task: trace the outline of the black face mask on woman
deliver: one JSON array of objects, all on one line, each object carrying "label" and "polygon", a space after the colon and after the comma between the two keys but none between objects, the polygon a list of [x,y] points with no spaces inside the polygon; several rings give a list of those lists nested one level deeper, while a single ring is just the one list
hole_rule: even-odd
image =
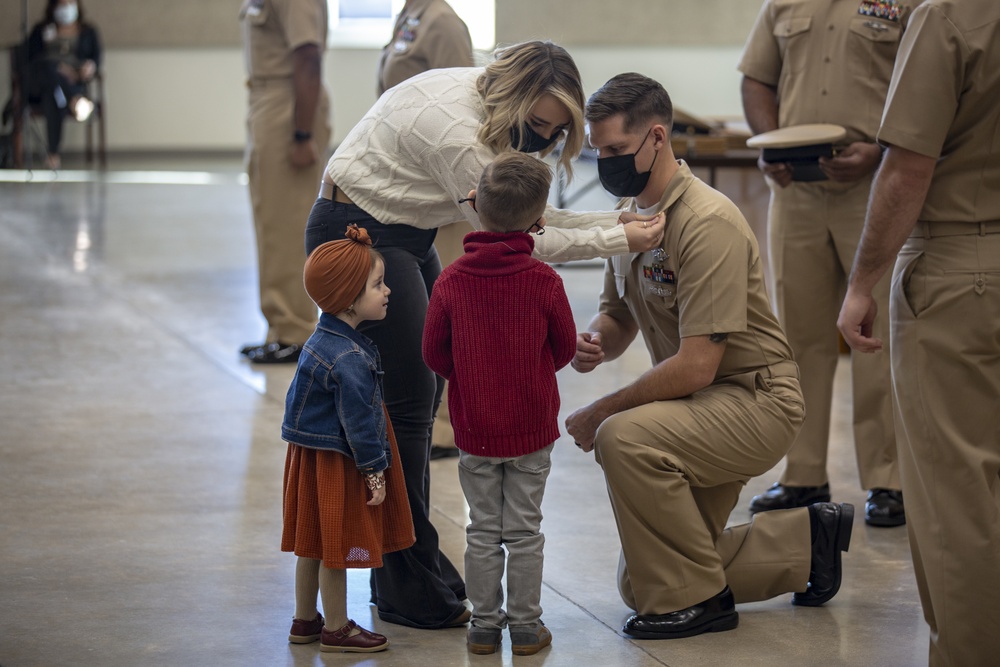
[{"label": "black face mask on woman", "polygon": [[639,173],[635,165],[635,157],[650,135],[649,131],[635,153],[597,159],[598,174],[603,187],[611,194],[618,197],[635,197],[642,193],[648,183],[652,169],[659,151],[654,154],[654,158],[648,171]]},{"label": "black face mask on woman", "polygon": [[510,129],[511,146],[516,150],[525,153],[532,153],[539,152],[547,148],[557,140],[562,132],[554,132],[552,136],[547,138],[538,133],[525,122],[520,130],[516,126]]}]

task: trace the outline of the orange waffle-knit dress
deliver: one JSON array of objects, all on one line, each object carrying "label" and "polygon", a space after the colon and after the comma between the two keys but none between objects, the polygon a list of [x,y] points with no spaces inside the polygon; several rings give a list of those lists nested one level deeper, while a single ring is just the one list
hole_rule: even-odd
[{"label": "orange waffle-knit dress", "polygon": [[321,560],[325,567],[338,569],[382,567],[382,554],[404,549],[414,544],[415,537],[399,455],[391,423],[387,422],[387,433],[392,455],[390,467],[384,471],[386,482],[386,499],[378,506],[367,506],[370,496],[362,473],[358,471],[353,459],[339,452],[309,448],[289,443],[284,474],[283,528],[281,551],[294,552],[297,556]]}]

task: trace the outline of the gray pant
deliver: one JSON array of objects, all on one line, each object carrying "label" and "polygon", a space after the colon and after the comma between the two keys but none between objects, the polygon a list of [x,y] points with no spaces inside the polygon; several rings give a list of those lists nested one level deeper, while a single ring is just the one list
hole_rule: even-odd
[{"label": "gray pant", "polygon": [[[465,557],[466,591],[473,608],[473,625],[483,628],[501,629],[507,626],[538,628],[542,611],[540,603],[543,562],[544,535],[540,531],[542,516],[540,508],[546,480],[550,471],[550,457],[553,444],[525,456],[505,458],[481,457],[462,451],[459,460],[459,478],[470,509],[470,523],[467,528],[467,548]],[[505,562],[504,545],[508,553],[507,583],[508,603],[506,611],[502,607],[504,599],[502,584]]]}]

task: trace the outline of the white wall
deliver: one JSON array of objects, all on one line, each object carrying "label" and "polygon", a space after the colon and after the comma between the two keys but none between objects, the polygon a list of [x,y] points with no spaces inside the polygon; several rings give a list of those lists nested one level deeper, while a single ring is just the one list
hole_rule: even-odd
[{"label": "white wall", "polygon": [[657,80],[666,88],[675,106],[697,116],[732,116],[743,118],[739,90],[741,75],[736,68],[743,47],[641,47],[633,48],[573,47],[571,52],[582,75],[585,94],[589,96],[615,74],[626,72],[637,72]]},{"label": "white wall", "polygon": [[[109,151],[238,151],[244,146],[246,93],[242,54],[240,49],[112,49],[106,54],[105,67]],[[676,106],[692,114],[740,116],[739,75],[735,68],[740,48],[630,48],[576,47],[571,50],[583,75],[585,91],[588,95],[614,74],[625,71],[637,71],[661,81],[670,93]],[[338,144],[375,100],[374,86],[378,49],[333,49],[325,55],[323,76],[333,101],[334,144]],[[64,149],[73,150],[82,147],[83,129],[68,122]],[[9,90],[8,67],[4,62],[0,74],[0,92]]]},{"label": "white wall", "polygon": [[[109,150],[240,150],[245,144],[245,121],[247,98],[242,50],[144,50],[109,51],[105,64]],[[375,77],[378,50],[329,50],[324,59],[323,78],[333,101],[334,143],[339,141],[375,100]]]}]

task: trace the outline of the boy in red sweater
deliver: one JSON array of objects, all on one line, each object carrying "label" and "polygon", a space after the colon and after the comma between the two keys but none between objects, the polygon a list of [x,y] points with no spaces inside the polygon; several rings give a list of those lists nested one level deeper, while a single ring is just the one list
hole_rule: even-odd
[{"label": "boy in red sweater", "polygon": [[[500,644],[503,627],[509,627],[513,654],[532,655],[551,643],[551,634],[542,622],[540,602],[544,537],[540,530],[542,498],[554,441],[558,438],[559,396],[555,372],[569,363],[575,354],[575,324],[561,278],[550,266],[530,257],[535,243],[529,232],[542,233],[551,176],[550,169],[537,159],[515,151],[501,155],[485,169],[477,187],[467,198],[477,211],[484,231],[472,232],[464,238],[465,254],[443,271],[433,287],[423,335],[423,358],[430,368],[448,380],[450,414],[459,453],[459,478],[470,509],[465,560],[466,591],[474,610],[467,638],[470,653],[493,654]],[[503,608],[502,578],[507,547],[507,609]]]}]

